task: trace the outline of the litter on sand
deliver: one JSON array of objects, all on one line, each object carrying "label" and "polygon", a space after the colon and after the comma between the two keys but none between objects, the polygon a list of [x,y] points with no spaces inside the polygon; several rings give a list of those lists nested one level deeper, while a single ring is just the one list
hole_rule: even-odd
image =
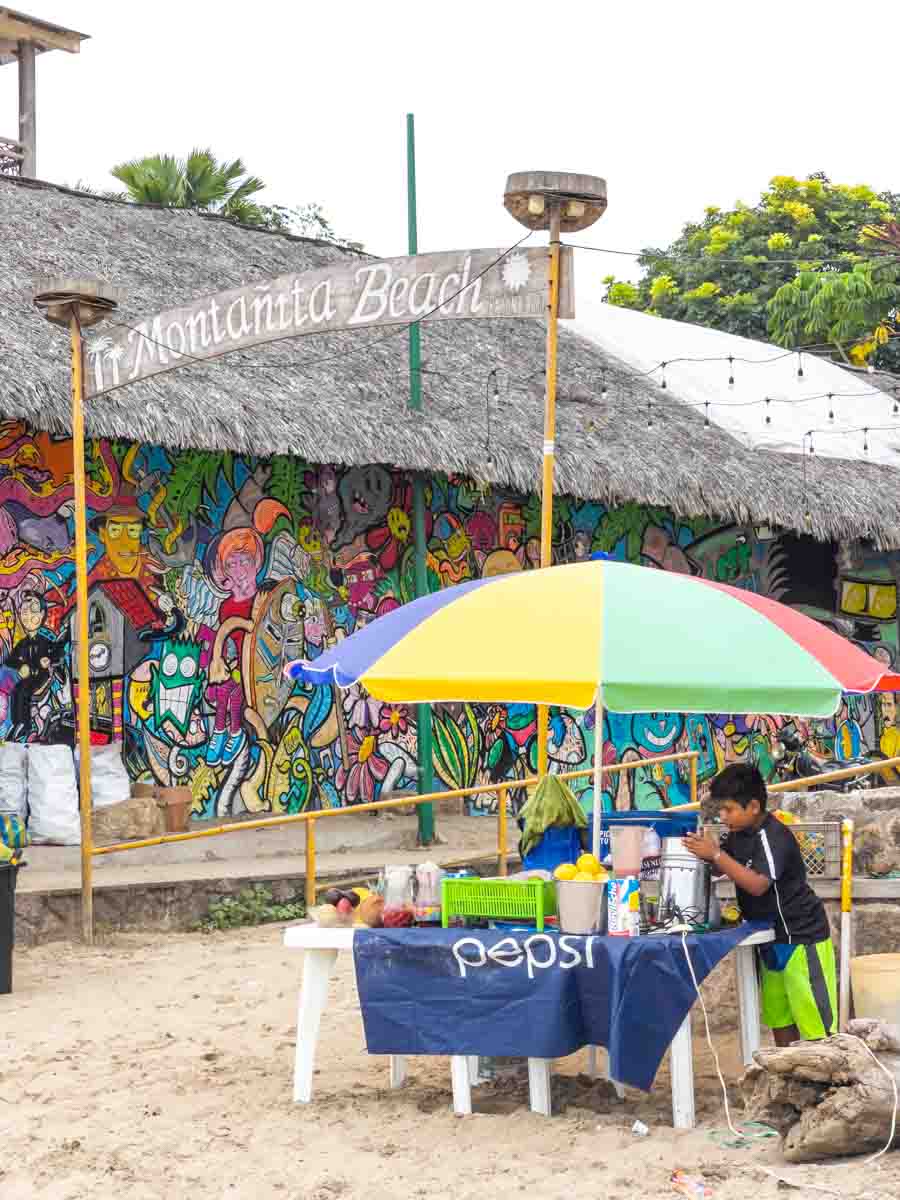
[{"label": "litter on sand", "polygon": [[714,1143],[722,1148],[737,1149],[746,1149],[759,1140],[774,1138],[778,1136],[777,1131],[760,1122],[746,1122],[733,1127],[738,1136],[730,1129],[719,1129],[711,1131],[709,1136]]},{"label": "litter on sand", "polygon": [[712,1200],[713,1194],[712,1188],[708,1186],[702,1176],[688,1174],[682,1170],[676,1170],[673,1174],[671,1180],[673,1190],[680,1195],[692,1198],[692,1200]]}]

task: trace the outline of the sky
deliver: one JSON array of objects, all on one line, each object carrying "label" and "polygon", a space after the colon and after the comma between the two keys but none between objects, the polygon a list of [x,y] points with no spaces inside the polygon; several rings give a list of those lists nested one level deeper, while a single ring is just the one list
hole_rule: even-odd
[{"label": "sky", "polygon": [[[52,182],[110,188],[109,166],[128,158],[209,145],[219,157],[239,157],[269,185],[264,200],[289,205],[320,202],[336,230],[384,256],[406,253],[405,114],[416,114],[419,252],[510,245],[521,233],[501,204],[507,174],[517,170],[567,170],[599,175],[607,180],[609,204],[606,216],[578,240],[599,247],[629,250],[667,243],[707,206],[755,200],[771,176],[824,170],[836,181],[900,190],[900,168],[892,132],[900,10],[885,4],[874,17],[828,0],[815,5],[758,0],[752,5],[670,0],[571,0],[562,4],[486,0],[293,3],[288,0],[149,0],[17,0],[25,12],[91,35],[78,56],[55,50],[38,58],[38,176]],[[578,292],[599,299],[604,274],[635,277],[634,260],[584,253],[576,265]],[[16,136],[16,68],[0,67],[0,131]]]}]

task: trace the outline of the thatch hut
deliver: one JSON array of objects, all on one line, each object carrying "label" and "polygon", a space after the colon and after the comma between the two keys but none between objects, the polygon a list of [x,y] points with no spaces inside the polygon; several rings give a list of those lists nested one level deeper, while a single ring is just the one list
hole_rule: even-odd
[{"label": "thatch hut", "polygon": [[[126,685],[125,744],[131,772],[193,786],[197,814],[291,809],[366,799],[414,777],[414,715],[374,705],[361,695],[323,698],[285,690],[278,672],[288,644],[313,656],[330,639],[408,599],[411,593],[410,472],[429,478],[429,564],[433,585],[533,565],[542,433],[544,338],[539,322],[491,319],[423,327],[423,414],[409,411],[406,339],[402,329],[301,338],[199,364],[100,396],[88,405],[90,504],[101,515],[124,488],[135,489],[143,515],[91,549],[96,578],[133,578],[156,600],[170,594],[185,620],[177,635],[154,642]],[[798,605],[892,658],[898,643],[893,547],[900,547],[899,474],[888,465],[768,453],[745,445],[581,336],[562,331],[557,448],[557,557],[573,559],[600,549],[665,568],[697,572],[762,590]],[[26,586],[46,594],[50,626],[65,637],[73,582],[71,550],[36,538],[41,521],[70,522],[71,476],[67,344],[30,304],[36,277],[94,273],[122,287],[128,299],[115,318],[126,324],[208,293],[338,262],[355,253],[327,243],[260,231],[197,213],[123,203],[26,180],[0,178],[0,376],[3,424],[0,430],[0,586],[14,628],[17,597]],[[436,714],[436,768],[451,786],[526,770],[533,747],[530,713],[450,711]],[[685,721],[676,715],[663,723],[672,744],[706,747],[706,770],[751,750],[759,758],[774,731],[728,718]],[[834,748],[877,745],[893,717],[852,701],[840,727],[805,731]],[[205,687],[187,689],[195,706],[181,729],[153,701],[167,662],[179,669],[195,655]],[[566,764],[589,760],[592,742],[573,715],[557,717],[550,754]],[[67,686],[57,680],[33,715],[32,737],[58,736],[66,727]],[[680,796],[684,781],[635,773],[634,804],[672,803]],[[641,730],[614,718],[604,734],[618,755],[642,753]],[[133,554],[115,556],[131,537]]]}]

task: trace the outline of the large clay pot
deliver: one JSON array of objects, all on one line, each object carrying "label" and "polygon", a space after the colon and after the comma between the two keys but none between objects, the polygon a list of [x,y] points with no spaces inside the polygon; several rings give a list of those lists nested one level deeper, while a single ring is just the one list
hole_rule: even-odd
[{"label": "large clay pot", "polygon": [[164,813],[166,833],[182,833],[188,831],[190,822],[193,800],[191,789],[187,787],[166,788],[160,787],[157,791],[158,802]]}]

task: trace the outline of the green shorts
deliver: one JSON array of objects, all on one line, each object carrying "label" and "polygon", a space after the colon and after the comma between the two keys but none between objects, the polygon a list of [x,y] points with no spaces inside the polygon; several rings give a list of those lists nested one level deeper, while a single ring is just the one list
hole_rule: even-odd
[{"label": "green shorts", "polygon": [[770,970],[760,958],[761,1014],[763,1023],[773,1030],[796,1025],[802,1040],[819,1040],[837,1032],[837,989],[834,947],[830,938],[815,944],[795,946],[782,970]]}]

